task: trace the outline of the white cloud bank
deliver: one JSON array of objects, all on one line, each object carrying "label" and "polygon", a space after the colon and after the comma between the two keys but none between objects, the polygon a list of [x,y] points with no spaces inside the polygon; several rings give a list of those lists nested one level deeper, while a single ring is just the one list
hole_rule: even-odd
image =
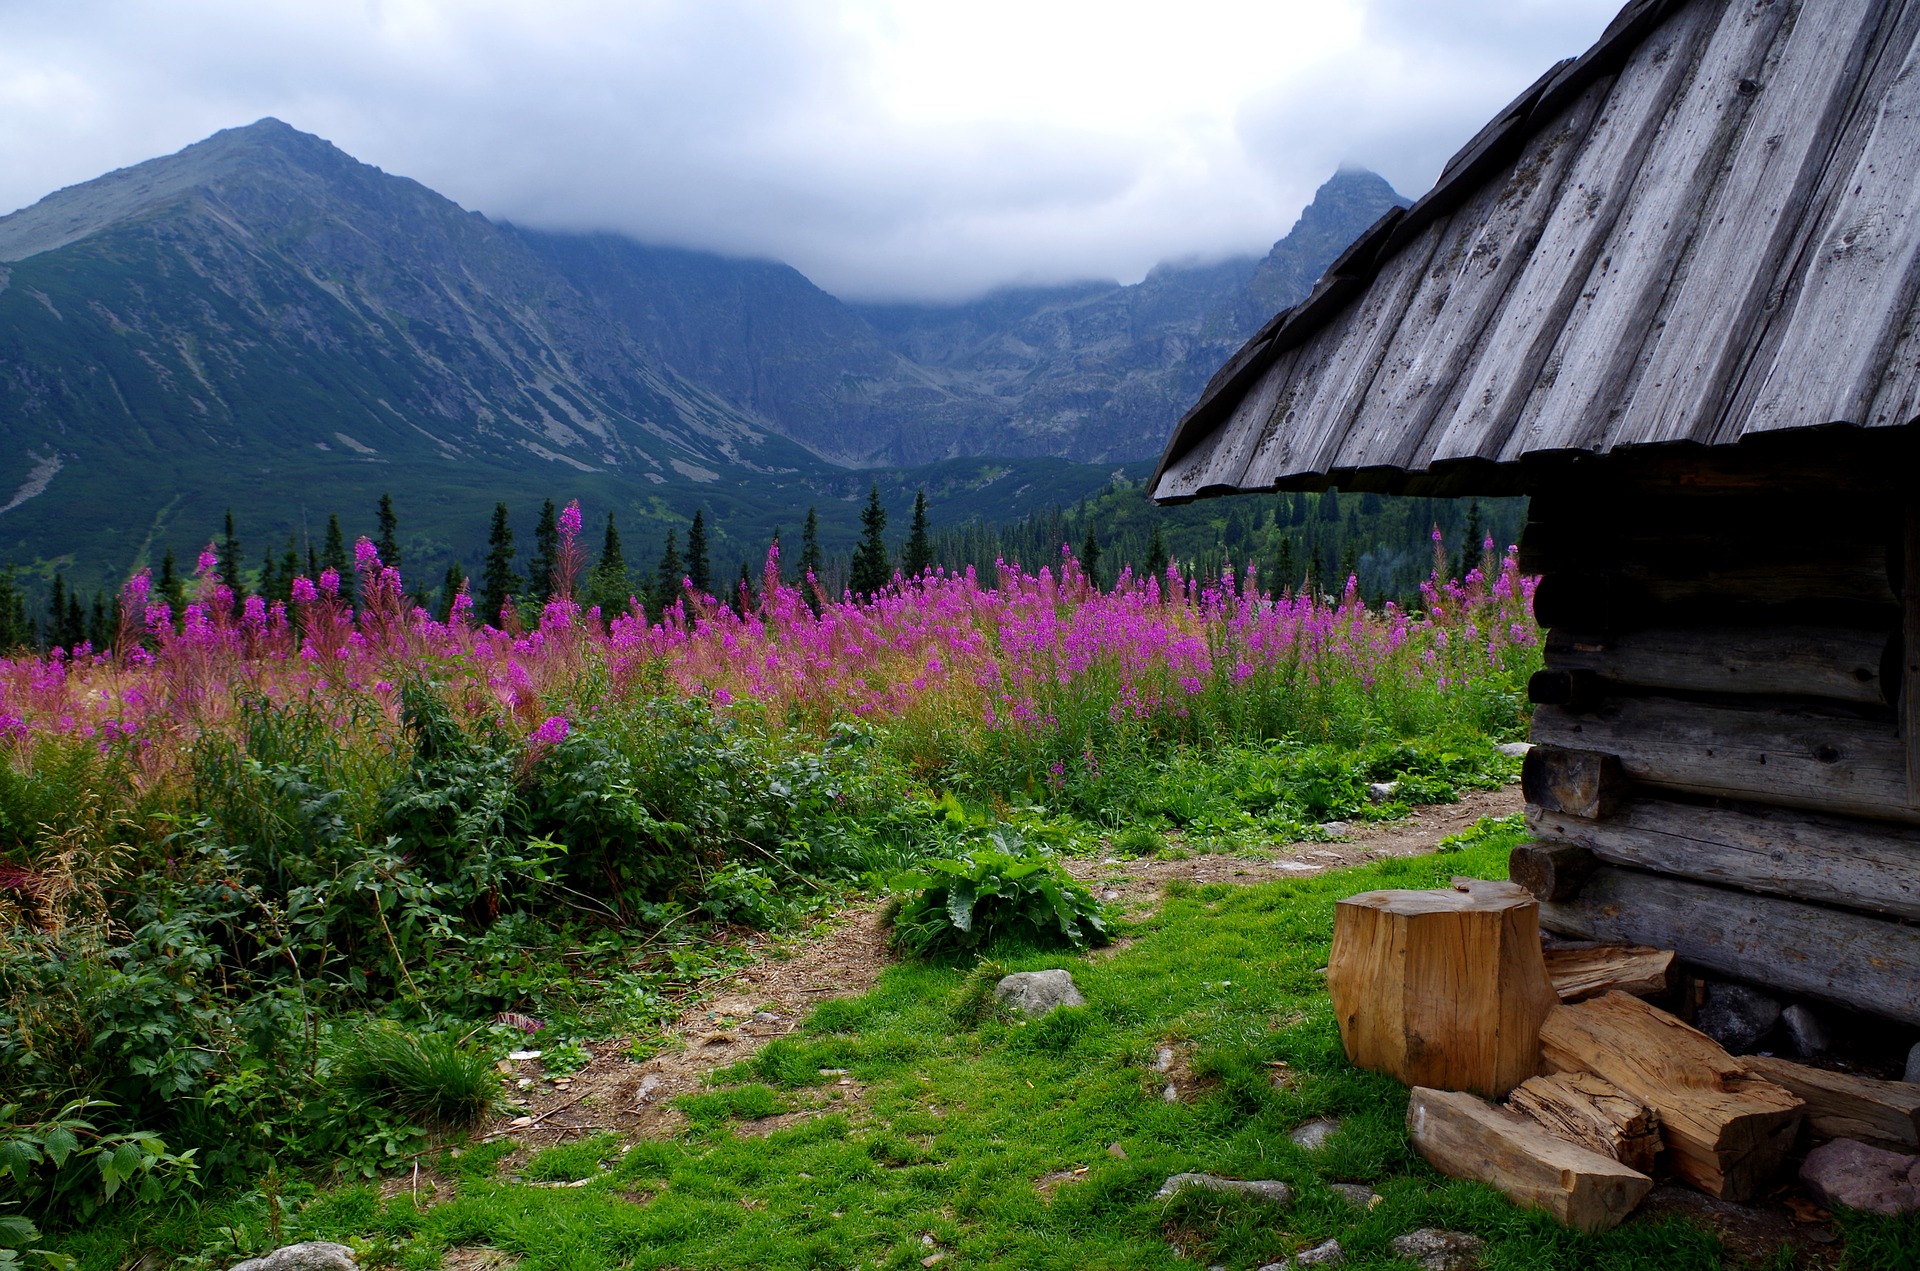
[{"label": "white cloud bank", "polygon": [[1264,251],[1339,163],[1367,165],[1416,196],[1472,131],[1555,59],[1584,50],[1613,14],[1616,0],[652,0],[61,0],[0,0],[0,210],[268,114],[327,138],[361,159],[414,178],[487,215],[550,227],[614,229],[649,240],[786,260],[828,289],[850,297],[959,296],[1011,281],[1140,276],[1160,259]]}]

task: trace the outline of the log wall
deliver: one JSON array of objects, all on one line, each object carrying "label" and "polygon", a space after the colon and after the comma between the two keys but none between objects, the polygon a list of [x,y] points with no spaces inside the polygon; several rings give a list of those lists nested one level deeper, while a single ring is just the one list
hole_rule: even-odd
[{"label": "log wall", "polygon": [[1533,841],[1515,861],[1515,877],[1537,890],[1544,928],[1569,936],[1656,945],[1714,973],[1920,1025],[1920,751],[1911,741],[1920,719],[1920,517],[1910,512],[1911,441],[1837,469],[1814,440],[1802,455],[1774,449],[1763,459],[1733,450],[1580,462],[1537,472],[1522,567],[1542,575],[1535,615],[1547,630],[1543,669],[1528,687],[1536,708],[1525,784]]}]

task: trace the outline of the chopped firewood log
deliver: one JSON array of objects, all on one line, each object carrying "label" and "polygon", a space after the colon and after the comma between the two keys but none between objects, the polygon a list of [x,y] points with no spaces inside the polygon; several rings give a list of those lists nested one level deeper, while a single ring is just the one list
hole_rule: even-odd
[{"label": "chopped firewood log", "polygon": [[1615,991],[1582,1003],[1555,1007],[1543,1024],[1540,1035],[1544,1061],[1551,1072],[1592,1072],[1658,1112],[1671,1167],[1682,1179],[1710,1195],[1737,1202],[1749,1201],[1774,1175],[1794,1142],[1802,1121],[1804,1101],[1784,1088],[1755,1076],[1716,1043],[1678,1019],[1628,994]]},{"label": "chopped firewood log", "polygon": [[1788,1090],[1806,1101],[1808,1125],[1816,1135],[1828,1138],[1850,1138],[1912,1154],[1920,1145],[1920,1084],[1879,1080],[1858,1075],[1820,1069],[1769,1056],[1742,1056],[1740,1062],[1757,1075]]},{"label": "chopped firewood log", "polygon": [[1627,1216],[1653,1186],[1650,1177],[1615,1160],[1553,1134],[1534,1121],[1465,1093],[1419,1088],[1412,1090],[1407,1123],[1414,1144],[1426,1160],[1448,1176],[1488,1183],[1519,1205],[1546,1210],[1567,1227],[1589,1233],[1608,1230]]},{"label": "chopped firewood log", "polygon": [[1539,1071],[1538,1026],[1556,1001],[1541,956],[1536,903],[1518,887],[1474,880],[1463,890],[1371,892],[1339,902],[1327,980],[1346,1053],[1355,1065],[1388,1074],[1409,1085],[1474,1090],[1497,1098]]},{"label": "chopped firewood log", "polygon": [[1597,945],[1586,947],[1547,949],[1543,952],[1549,979],[1562,1002],[1578,1002],[1616,989],[1638,997],[1658,996],[1672,990],[1676,964],[1673,951],[1633,945]]},{"label": "chopped firewood log", "polygon": [[1539,900],[1560,902],[1573,899],[1599,863],[1593,854],[1584,848],[1563,843],[1528,842],[1518,845],[1510,852],[1508,869],[1511,880],[1526,889]]},{"label": "chopped firewood log", "polygon": [[1650,1174],[1662,1146],[1658,1113],[1593,1073],[1577,1072],[1534,1077],[1518,1086],[1509,1097],[1509,1106],[1530,1117],[1552,1133],[1618,1161],[1634,1170]]}]

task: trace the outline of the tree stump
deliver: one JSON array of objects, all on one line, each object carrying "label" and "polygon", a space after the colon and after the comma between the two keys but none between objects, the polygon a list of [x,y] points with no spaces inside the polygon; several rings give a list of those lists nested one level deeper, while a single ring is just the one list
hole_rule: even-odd
[{"label": "tree stump", "polygon": [[1393,1076],[1407,1085],[1501,1097],[1540,1070],[1539,1027],[1557,1001],[1541,955],[1537,903],[1518,886],[1475,882],[1451,891],[1372,891],[1339,902],[1327,980],[1346,1054],[1355,1065]]}]

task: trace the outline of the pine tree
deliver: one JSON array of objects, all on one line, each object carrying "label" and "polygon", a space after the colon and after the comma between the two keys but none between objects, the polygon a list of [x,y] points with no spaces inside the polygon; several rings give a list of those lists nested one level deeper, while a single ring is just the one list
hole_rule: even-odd
[{"label": "pine tree", "polygon": [[609,512],[601,552],[588,581],[588,604],[600,606],[603,618],[609,619],[626,609],[630,593],[630,583],[613,512]]},{"label": "pine tree", "polygon": [[65,621],[67,596],[63,576],[56,572],[53,578],[49,603],[49,616],[45,630],[48,645],[57,647],[64,644]]},{"label": "pine tree", "polygon": [[330,513],[323,546],[320,554],[319,563],[322,570],[334,569],[340,578],[339,596],[348,603],[353,603],[355,578],[352,560],[347,551],[337,515]]},{"label": "pine tree", "polygon": [[0,570],[0,651],[12,651],[28,639],[24,597],[17,583],[13,566],[9,565]]},{"label": "pine tree", "polygon": [[225,514],[223,535],[217,554],[217,567],[223,581],[232,592],[235,604],[242,600],[246,593],[242,578],[242,571],[239,542],[236,535],[232,510],[229,506]]},{"label": "pine tree", "polygon": [[690,529],[687,548],[687,575],[696,593],[706,595],[712,592],[712,580],[708,546],[702,509],[696,509]]},{"label": "pine tree", "polygon": [[104,651],[111,647],[117,625],[113,613],[114,606],[110,606],[104,593],[96,591],[87,621],[86,638],[96,651]]},{"label": "pine tree", "polygon": [[753,606],[753,591],[752,580],[748,563],[742,560],[735,596],[738,611],[743,618],[749,615]]},{"label": "pine tree", "polygon": [[291,533],[282,557],[276,594],[268,598],[270,602],[276,600],[290,604],[292,583],[299,571],[297,537]]},{"label": "pine tree", "polygon": [[1165,545],[1160,524],[1156,521],[1152,526],[1146,554],[1145,571],[1149,576],[1157,576],[1164,572],[1168,558],[1168,552]]},{"label": "pine tree", "polygon": [[545,500],[534,532],[534,552],[529,562],[529,573],[526,581],[528,597],[543,605],[551,597],[558,552],[558,537],[556,509],[551,498]]},{"label": "pine tree", "polygon": [[822,565],[822,555],[819,543],[817,515],[815,509],[809,506],[802,536],[802,550],[797,564],[800,576],[803,580],[808,574],[819,575]]},{"label": "pine tree", "polygon": [[508,522],[508,506],[503,502],[496,504],[489,532],[488,551],[484,565],[478,617],[486,624],[500,623],[503,609],[519,592],[524,580],[513,570],[514,556],[513,533]]},{"label": "pine tree", "polygon": [[157,586],[160,595],[169,606],[174,622],[179,623],[184,593],[183,583],[178,574],[175,555],[170,546],[164,554]]},{"label": "pine tree", "polygon": [[655,610],[664,613],[681,595],[685,575],[683,563],[678,550],[676,532],[670,529],[663,552],[657,566],[654,594]]},{"label": "pine tree", "polygon": [[1337,487],[1330,487],[1319,497],[1318,516],[1322,522],[1339,522],[1341,509]]},{"label": "pine tree", "polygon": [[916,495],[908,540],[902,558],[902,572],[908,579],[920,579],[933,564],[933,556],[927,520],[925,495],[923,488]]},{"label": "pine tree", "polygon": [[384,565],[398,569],[401,563],[400,549],[397,542],[397,518],[393,510],[389,493],[383,493],[380,498],[377,515],[377,533],[375,545]]},{"label": "pine tree", "polygon": [[1101,549],[1094,526],[1090,523],[1081,549],[1080,562],[1082,570],[1089,584],[1097,591],[1101,589],[1099,569],[1100,565]]},{"label": "pine tree", "polygon": [[1294,542],[1290,534],[1283,533],[1279,539],[1272,587],[1275,595],[1298,588],[1300,581],[1298,576]]},{"label": "pine tree", "polygon": [[440,621],[444,622],[451,621],[454,604],[461,590],[467,584],[467,577],[458,560],[450,560],[443,579],[440,601],[437,607]]},{"label": "pine tree", "polygon": [[264,555],[259,577],[259,596],[270,605],[277,597],[279,586],[279,581],[277,576],[276,561],[273,551],[269,548]]},{"label": "pine tree", "polygon": [[869,598],[884,590],[891,575],[889,556],[884,537],[886,513],[880,502],[878,487],[876,482],[871,486],[868,504],[861,514],[862,537],[852,559],[849,578],[849,587],[856,597]]},{"label": "pine tree", "polygon": [[1479,503],[1475,500],[1470,503],[1466,528],[1453,572],[1455,577],[1464,579],[1470,571],[1478,565],[1483,551],[1483,528]]}]

